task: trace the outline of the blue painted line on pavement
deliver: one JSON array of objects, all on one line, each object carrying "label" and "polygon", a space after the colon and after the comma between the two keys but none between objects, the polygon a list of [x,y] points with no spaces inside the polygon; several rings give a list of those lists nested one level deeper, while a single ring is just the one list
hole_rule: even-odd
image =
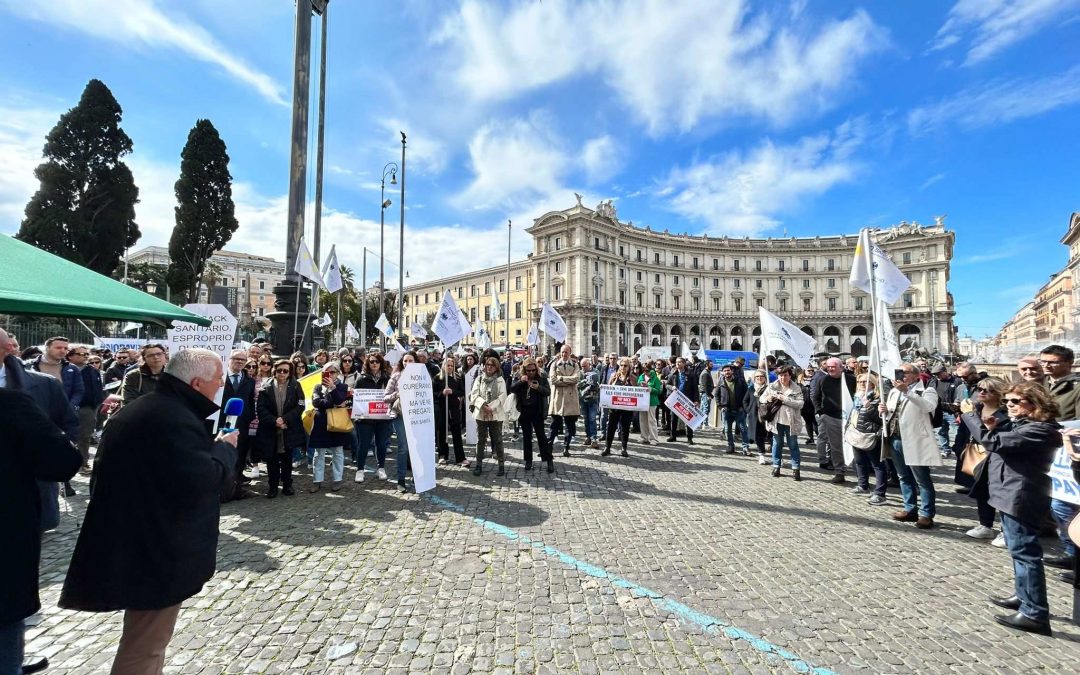
[{"label": "blue painted line on pavement", "polygon": [[[648,598],[661,609],[675,615],[683,621],[697,625],[707,632],[725,635],[728,639],[745,641],[760,652],[777,656],[787,662],[796,672],[817,675],[837,675],[834,671],[821,667],[816,667],[789,651],[753,634],[739,628],[722,619],[703,613],[658,592],[639,585],[624,578],[608,572],[603,568],[578,559],[560,550],[533,539],[510,528],[479,517],[471,517],[472,521],[486,529],[507,539],[525,544],[576,569],[589,576],[607,581],[613,586],[631,591],[634,595]],[[424,498],[445,509],[464,515],[465,508],[435,495],[425,494]]]}]

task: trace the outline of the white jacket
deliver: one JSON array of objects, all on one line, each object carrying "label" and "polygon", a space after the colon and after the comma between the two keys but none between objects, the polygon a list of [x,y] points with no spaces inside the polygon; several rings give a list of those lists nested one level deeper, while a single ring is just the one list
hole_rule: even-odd
[{"label": "white jacket", "polygon": [[777,424],[788,426],[792,435],[797,435],[803,431],[803,420],[801,416],[801,410],[803,405],[802,388],[793,380],[787,389],[782,389],[779,380],[769,384],[759,397],[760,403],[768,403],[777,398],[780,393],[784,394],[781,408],[771,422],[765,422],[766,429],[773,433],[777,433]]},{"label": "white jacket", "polygon": [[932,388],[928,388],[920,381],[911,386],[905,393],[893,387],[886,400],[887,413],[885,418],[888,429],[888,419],[895,415],[899,407],[899,433],[903,448],[904,462],[911,466],[942,466],[942,460],[932,424],[931,417],[937,406],[938,400],[937,392]]},{"label": "white jacket", "polygon": [[482,412],[482,407],[485,402],[485,397],[483,383],[484,378],[482,373],[475,378],[468,400],[473,409],[473,415],[478,422],[506,422],[507,418],[504,403],[507,397],[505,382],[500,372],[496,377],[498,394],[497,399],[488,403],[494,413],[491,417],[485,418]]}]

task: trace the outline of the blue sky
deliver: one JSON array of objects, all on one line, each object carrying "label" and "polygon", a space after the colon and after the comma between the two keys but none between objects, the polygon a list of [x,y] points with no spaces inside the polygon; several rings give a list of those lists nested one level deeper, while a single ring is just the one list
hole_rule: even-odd
[{"label": "blue sky", "polygon": [[[591,205],[613,198],[621,219],[676,232],[772,236],[856,233],[860,227],[945,218],[957,235],[950,288],[961,335],[993,334],[1067,259],[1059,241],[1079,204],[1076,148],[1080,139],[1080,0],[981,0],[857,3],[654,2],[649,0],[379,3],[331,0],[328,48],[324,244],[337,243],[342,263],[359,270],[362,247],[379,248],[379,177],[384,163],[400,160],[399,129],[409,134],[405,264],[412,282],[505,261],[507,219],[513,219],[515,258],[531,248],[523,229],[545,211],[571,207],[575,190]],[[196,118],[212,119],[229,147],[240,228],[229,248],[284,258],[294,3],[287,0],[49,0],[0,0],[0,231],[14,233],[31,194],[44,136],[92,77],[105,81],[124,108],[123,126],[136,144],[129,161],[142,194],[137,213],[145,244],[168,244],[180,150]],[[397,190],[388,217],[387,258],[397,260]]]}]

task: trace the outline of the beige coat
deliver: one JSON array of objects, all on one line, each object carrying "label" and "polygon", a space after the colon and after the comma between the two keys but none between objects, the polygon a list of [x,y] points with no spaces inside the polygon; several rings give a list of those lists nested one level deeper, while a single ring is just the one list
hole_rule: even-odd
[{"label": "beige coat", "polygon": [[905,394],[894,388],[890,391],[886,401],[887,413],[885,417],[886,422],[900,407],[899,429],[905,464],[912,466],[942,466],[942,461],[931,419],[938,402],[938,395],[934,389],[925,387],[921,382],[917,382]]},{"label": "beige coat", "polygon": [[549,372],[549,379],[552,391],[549,406],[549,414],[561,416],[580,416],[580,407],[577,386],[582,377],[581,365],[575,360],[565,360],[558,358],[551,365]]},{"label": "beige coat", "polygon": [[487,402],[483,384],[484,378],[482,372],[474,379],[472,388],[469,394],[469,403],[473,410],[473,415],[477,421],[492,421],[503,422],[507,421],[504,405],[507,395],[504,379],[500,373],[496,375],[498,396],[495,400],[488,403],[493,411],[492,417],[485,417],[482,412],[482,406]]},{"label": "beige coat", "polygon": [[769,383],[758,399],[763,403],[767,403],[777,398],[783,393],[782,406],[772,422],[765,422],[766,429],[773,433],[777,433],[777,424],[788,426],[792,435],[797,435],[803,431],[803,420],[801,414],[803,403],[802,389],[793,379],[786,389],[782,388],[779,380]]}]

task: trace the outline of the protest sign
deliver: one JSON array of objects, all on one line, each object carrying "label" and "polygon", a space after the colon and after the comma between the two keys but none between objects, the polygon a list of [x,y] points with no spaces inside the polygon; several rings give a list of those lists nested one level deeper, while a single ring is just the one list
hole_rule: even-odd
[{"label": "protest sign", "polygon": [[645,387],[614,385],[600,385],[600,408],[631,411],[649,411],[650,391]]},{"label": "protest sign", "polygon": [[384,402],[385,389],[353,389],[353,400],[352,415],[353,419],[380,420],[394,419],[389,403]]},{"label": "protest sign", "polygon": [[[477,438],[478,430],[477,423],[474,415],[470,408],[470,406],[466,405],[466,414],[465,443],[471,445],[477,443],[478,437]],[[474,381],[481,371],[481,365],[474,366],[465,373],[465,392],[471,392]]]},{"label": "protest sign", "polygon": [[[186,304],[183,309],[193,313],[210,319],[212,323],[207,327],[180,321],[175,321],[172,328],[167,330],[166,344],[171,357],[188,348],[202,348],[211,350],[218,355],[222,362],[223,372],[227,372],[229,354],[232,350],[237,327],[237,319],[221,304]],[[215,397],[215,403],[221,406],[223,389],[219,389]],[[218,413],[214,413],[206,419],[218,420]]]},{"label": "protest sign", "polygon": [[665,401],[665,406],[669,409],[692,430],[696,430],[702,423],[705,419],[705,415],[698,407],[695,403],[678,390],[673,390]]},{"label": "protest sign", "polygon": [[[1052,483],[1052,497],[1076,505],[1080,505],[1080,485],[1075,481],[1071,467],[1070,448],[1071,443],[1067,442],[1065,446],[1057,451],[1049,473]],[[1080,428],[1080,421],[1066,421],[1061,424],[1066,428]]]},{"label": "protest sign", "polygon": [[108,349],[111,353],[115,354],[120,350],[134,349],[138,350],[148,342],[144,339],[138,339],[122,337],[118,338],[102,337],[94,337],[94,347]]},{"label": "protest sign", "polygon": [[424,364],[413,363],[407,365],[401,373],[399,384],[399,397],[408,446],[416,493],[419,494],[435,488],[435,465],[436,457],[433,395],[431,378]]}]

